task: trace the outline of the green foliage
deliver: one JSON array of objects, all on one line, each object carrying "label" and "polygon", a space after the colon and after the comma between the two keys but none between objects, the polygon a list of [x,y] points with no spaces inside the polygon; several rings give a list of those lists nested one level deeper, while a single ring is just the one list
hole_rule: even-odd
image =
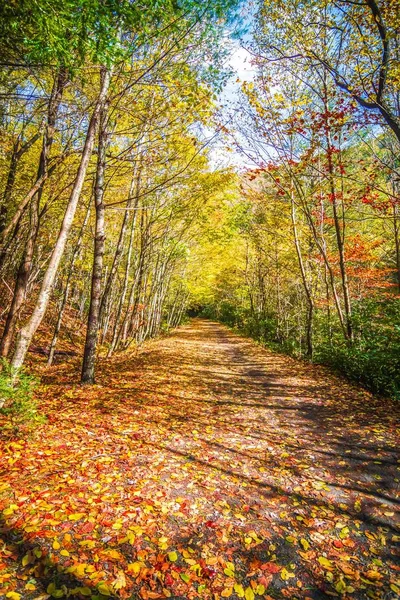
[{"label": "green foliage", "polygon": [[386,301],[371,299],[365,300],[354,305],[354,315],[353,315],[356,338],[353,345],[346,345],[337,335],[331,344],[324,338],[316,347],[315,357],[316,361],[333,367],[337,371],[352,380],[362,384],[373,392],[400,399],[400,300],[395,298]]},{"label": "green foliage", "polygon": [[25,60],[32,64],[56,64],[72,70],[88,61],[109,65],[125,56],[131,57],[132,50],[147,46],[150,39],[154,42],[167,28],[169,32],[181,31],[182,26],[188,29],[191,24],[204,20],[209,31],[219,19],[234,20],[237,0],[227,0],[210,2],[205,5],[193,0],[178,2],[174,0],[147,0],[145,5],[127,0],[22,0],[18,2],[4,2],[0,8],[0,47],[3,57],[14,60]]},{"label": "green foliage", "polygon": [[17,431],[21,425],[27,426],[28,428],[36,423],[42,423],[46,420],[42,415],[38,414],[37,407],[37,403],[33,395],[37,380],[23,371],[19,372],[17,378],[13,376],[9,364],[3,360],[3,367],[0,373],[0,413],[8,417],[10,428]]}]

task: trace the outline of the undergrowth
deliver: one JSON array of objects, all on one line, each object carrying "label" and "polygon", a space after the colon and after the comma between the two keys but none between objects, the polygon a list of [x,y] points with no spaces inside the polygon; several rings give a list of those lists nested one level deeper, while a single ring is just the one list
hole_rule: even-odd
[{"label": "undergrowth", "polygon": [[37,401],[34,395],[34,391],[38,384],[38,380],[36,378],[22,370],[17,374],[13,373],[9,364],[7,361],[3,361],[0,376],[0,415],[5,417],[2,429],[2,434],[19,433],[23,430],[28,431],[36,425],[45,421],[45,417],[38,412]]}]

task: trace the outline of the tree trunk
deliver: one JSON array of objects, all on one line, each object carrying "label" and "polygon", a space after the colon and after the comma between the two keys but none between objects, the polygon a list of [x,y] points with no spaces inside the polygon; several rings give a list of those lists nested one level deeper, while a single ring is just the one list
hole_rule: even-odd
[{"label": "tree trunk", "polygon": [[37,176],[36,181],[43,181],[33,198],[30,213],[30,229],[28,238],[16,279],[12,303],[7,318],[0,346],[0,355],[7,358],[9,352],[14,333],[15,328],[19,313],[25,301],[29,279],[31,273],[36,241],[39,229],[39,221],[40,203],[43,192],[44,177],[47,172],[47,166],[49,154],[53,143],[56,119],[64,88],[66,82],[65,71],[61,70],[58,75],[53,87],[49,102],[46,131],[44,135],[42,150],[40,156]]},{"label": "tree trunk", "polygon": [[398,205],[394,203],[393,208],[393,224],[395,244],[396,268],[397,284],[398,292],[400,295],[400,237],[399,226]]},{"label": "tree trunk", "polygon": [[105,104],[100,115],[99,135],[96,176],[94,195],[96,218],[94,250],[90,302],[87,325],[86,338],[83,359],[81,379],[81,383],[93,384],[95,380],[95,369],[96,355],[100,318],[101,286],[103,267],[103,262],[105,247],[105,215],[104,196],[107,138],[107,109]]},{"label": "tree trunk", "polygon": [[84,231],[88,221],[90,213],[90,202],[84,219],[79,235],[68,269],[67,278],[56,324],[51,344],[50,345],[49,354],[47,364],[49,367],[53,363],[55,351],[62,322],[64,311],[68,300],[71,281],[75,262],[79,255],[82,243]]},{"label": "tree trunk", "polygon": [[14,289],[13,297],[6,321],[0,345],[0,353],[2,357],[7,357],[9,353],[14,334],[15,328],[20,310],[24,303],[32,264],[39,222],[38,211],[38,195],[37,200],[31,204],[30,228],[29,235],[18,271]]},{"label": "tree trunk", "polygon": [[126,264],[122,290],[120,293],[117,312],[115,319],[112,340],[107,354],[107,358],[111,356],[115,349],[117,344],[120,321],[127,292],[128,286],[129,275],[131,266],[132,254],[135,230],[136,220],[136,211],[133,216],[132,221],[129,242],[127,261]]},{"label": "tree trunk", "polygon": [[[129,192],[129,197],[127,202],[118,240],[110,272],[106,280],[104,287],[104,291],[102,295],[100,309],[100,319],[102,319],[111,289],[112,289],[123,252],[125,237],[130,215],[130,210],[132,207],[134,186],[136,185],[136,176],[134,173]],[[135,203],[133,209],[137,208],[138,200],[138,194],[136,194]],[[138,177],[140,180],[140,172]]]},{"label": "tree trunk", "polygon": [[346,317],[346,329],[345,327],[346,339],[350,345],[353,341],[353,334],[352,317],[350,293],[348,283],[344,244],[344,223],[342,228],[341,226],[338,211],[337,196],[334,178],[334,167],[332,159],[332,149],[329,131],[328,130],[326,135],[327,141],[327,157],[328,165],[330,193],[331,195],[335,229],[337,246],[339,255],[339,262],[341,277],[345,313]]},{"label": "tree trunk", "polygon": [[28,141],[21,145],[19,138],[15,144],[14,144],[8,172],[7,180],[0,209],[0,235],[5,228],[7,220],[7,215],[12,193],[14,187],[17,171],[18,162],[21,158],[41,136],[41,131],[39,131],[34,135]]},{"label": "tree trunk", "polygon": [[294,240],[302,282],[308,305],[306,325],[307,356],[312,358],[313,350],[313,326],[314,304],[310,287],[307,279],[297,229],[296,214],[293,190],[291,190],[291,217]]},{"label": "tree trunk", "polygon": [[336,288],[335,277],[332,267],[329,261],[325,245],[322,243],[314,222],[313,217],[307,204],[304,201],[303,206],[304,213],[313,235],[314,240],[323,259],[328,275],[334,301],[337,313],[342,330],[345,338],[347,338],[347,332],[345,320],[341,306],[337,290]]},{"label": "tree trunk", "polygon": [[45,274],[34,311],[25,326],[20,331],[11,365],[14,370],[18,370],[22,365],[33,337],[43,318],[47,308],[53,283],[62,257],[75,214],[88,166],[92,153],[99,115],[105,103],[110,81],[110,71],[102,67],[100,90],[97,101],[90,120],[80,164],[56,243],[54,248]]}]

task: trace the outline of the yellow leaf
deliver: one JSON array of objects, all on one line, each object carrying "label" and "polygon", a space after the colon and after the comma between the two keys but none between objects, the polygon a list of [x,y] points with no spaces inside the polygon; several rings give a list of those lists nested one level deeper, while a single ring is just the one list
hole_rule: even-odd
[{"label": "yellow leaf", "polygon": [[93,540],[83,540],[79,542],[79,544],[80,546],[85,547],[89,549],[93,549],[96,545],[95,541]]},{"label": "yellow leaf", "polygon": [[304,550],[307,551],[309,549],[310,545],[308,541],[306,539],[302,538],[301,538],[300,542]]},{"label": "yellow leaf", "polygon": [[115,590],[119,590],[125,587],[126,587],[126,579],[123,571],[119,570],[121,571],[118,571],[116,579],[114,580],[112,584]]},{"label": "yellow leaf", "polygon": [[59,550],[60,548],[60,544],[57,539],[53,542],[52,546],[54,550]]},{"label": "yellow leaf", "polygon": [[134,543],[136,538],[135,534],[131,531],[129,531],[127,532],[126,541],[128,541],[132,546]]},{"label": "yellow leaf", "polygon": [[73,521],[77,521],[84,517],[85,515],[85,513],[73,513],[68,516],[69,520]]},{"label": "yellow leaf", "polygon": [[322,556],[320,556],[319,558],[318,556],[318,561],[320,564],[322,566],[329,570],[333,568],[331,561],[326,558]]},{"label": "yellow leaf", "polygon": [[338,593],[342,594],[346,592],[346,585],[343,580],[339,580],[335,585],[335,589]]},{"label": "yellow leaf", "polygon": [[245,543],[248,544],[249,544],[253,541],[251,537],[245,537]]},{"label": "yellow leaf", "polygon": [[375,570],[368,570],[366,574],[367,579],[374,581],[378,580],[382,578],[382,574]]},{"label": "yellow leaf", "polygon": [[255,590],[256,595],[258,595],[263,596],[265,592],[265,586],[261,584],[258,584]]},{"label": "yellow leaf", "polygon": [[25,555],[24,556],[22,559],[22,566],[27,566],[31,561],[31,556],[29,553]]},{"label": "yellow leaf", "polygon": [[230,597],[232,595],[233,589],[231,588],[226,588],[221,592],[221,596],[224,597]]},{"label": "yellow leaf", "polygon": [[228,576],[229,577],[230,577],[234,578],[235,576],[234,571],[232,569],[226,568],[224,570],[224,574]]},{"label": "yellow leaf", "polygon": [[117,522],[113,524],[112,527],[115,530],[120,530],[122,528],[122,524],[123,523]]},{"label": "yellow leaf", "polygon": [[177,553],[174,551],[168,553],[168,557],[171,562],[173,562],[177,561],[178,557]]},{"label": "yellow leaf", "polygon": [[242,598],[245,596],[245,592],[243,586],[240,584],[235,584],[234,587],[234,589],[237,595],[241,598]]},{"label": "yellow leaf", "polygon": [[36,587],[33,583],[28,583],[25,585],[25,589],[29,591],[33,591],[37,588]]},{"label": "yellow leaf", "polygon": [[107,596],[111,596],[111,592],[109,587],[108,585],[104,583],[100,583],[97,587],[98,591],[103,595]]},{"label": "yellow leaf", "polygon": [[128,564],[128,571],[134,575],[135,576],[137,576],[138,575],[140,571],[145,565],[144,563],[140,561],[136,561],[136,562]]},{"label": "yellow leaf", "polygon": [[6,594],[6,598],[9,598],[11,600],[20,600],[21,596],[22,595],[16,592],[11,591]]},{"label": "yellow leaf", "polygon": [[280,573],[281,579],[284,581],[286,581],[291,578],[295,577],[295,574],[291,572],[290,572],[285,568],[283,568]]},{"label": "yellow leaf", "polygon": [[286,536],[286,541],[293,544],[296,540],[295,537],[288,535],[290,536]]},{"label": "yellow leaf", "polygon": [[63,549],[62,549],[60,553],[61,556],[63,556],[67,557],[71,554],[67,551],[69,550]]},{"label": "yellow leaf", "polygon": [[253,591],[251,587],[249,586],[248,586],[245,591],[245,595],[244,596],[246,600],[254,600],[255,596]]},{"label": "yellow leaf", "polygon": [[107,556],[108,557],[119,560],[120,559],[122,559],[122,556],[120,552],[114,549],[107,549],[103,551],[102,554]]},{"label": "yellow leaf", "polygon": [[85,563],[80,564],[74,565],[74,572],[76,576],[80,578],[84,576],[87,564]]}]

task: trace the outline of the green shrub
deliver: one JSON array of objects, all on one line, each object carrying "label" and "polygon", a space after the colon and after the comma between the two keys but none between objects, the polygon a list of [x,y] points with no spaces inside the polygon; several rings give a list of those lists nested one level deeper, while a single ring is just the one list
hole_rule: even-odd
[{"label": "green shrub", "polygon": [[35,378],[21,371],[16,375],[13,374],[8,363],[3,361],[0,376],[0,414],[5,415],[8,421],[8,430],[19,431],[20,426],[24,426],[28,428],[36,423],[42,423],[46,419],[38,413],[37,407],[37,403],[33,395],[37,382]]},{"label": "green shrub", "polygon": [[379,301],[374,299],[364,300],[354,304],[353,322],[355,335],[354,345],[350,346],[345,344],[339,335],[335,336],[334,343],[330,345],[321,338],[316,348],[315,361],[330,366],[350,379],[362,384],[373,392],[400,399],[400,301],[396,298]]}]

